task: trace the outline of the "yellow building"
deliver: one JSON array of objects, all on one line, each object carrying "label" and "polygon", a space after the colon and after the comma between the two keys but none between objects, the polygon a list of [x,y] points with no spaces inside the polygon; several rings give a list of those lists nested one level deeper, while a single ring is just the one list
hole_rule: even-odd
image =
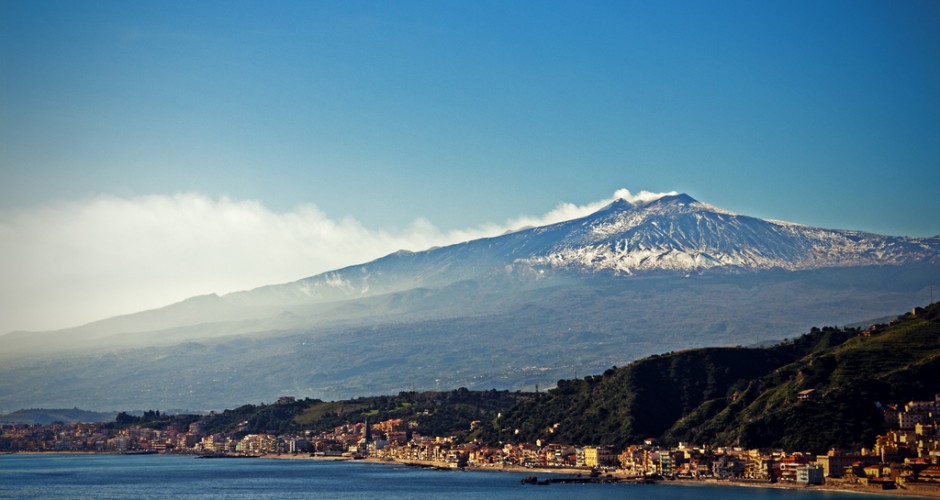
[{"label": "yellow building", "polygon": [[611,447],[607,446],[600,447],[583,447],[583,460],[584,466],[591,467],[610,466],[618,464],[618,458],[617,454],[613,452]]},{"label": "yellow building", "polygon": [[599,452],[598,448],[594,447],[586,447],[583,449],[584,453],[584,465],[588,467],[599,467]]}]

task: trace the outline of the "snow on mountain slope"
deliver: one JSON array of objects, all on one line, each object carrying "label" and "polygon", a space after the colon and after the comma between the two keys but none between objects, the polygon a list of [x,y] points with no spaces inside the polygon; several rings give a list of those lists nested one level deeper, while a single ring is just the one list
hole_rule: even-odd
[{"label": "snow on mountain slope", "polygon": [[511,270],[518,272],[549,269],[588,272],[609,271],[623,275],[654,271],[686,274],[714,270],[754,271],[778,268],[791,271],[832,267],[881,265],[897,265],[921,261],[937,262],[940,258],[940,238],[910,238],[885,236],[862,232],[824,229],[740,215],[697,201],[684,193],[636,204],[620,199],[587,217],[422,252],[398,252],[373,262],[308,278],[292,284],[313,300],[334,296],[353,297],[408,289],[418,286],[436,286],[489,273]]},{"label": "snow on mountain slope", "polygon": [[685,194],[661,198],[644,205],[634,205],[622,199],[586,218],[561,224],[568,226],[568,234],[545,252],[521,259],[515,264],[595,271],[607,270],[628,274],[644,271],[665,271],[694,272],[717,268],[743,270],[781,269],[797,270],[833,267],[876,265],[895,265],[924,260],[936,260],[940,254],[940,240],[891,237],[852,231],[829,230],[788,223],[775,222],[739,215],[701,203]]}]

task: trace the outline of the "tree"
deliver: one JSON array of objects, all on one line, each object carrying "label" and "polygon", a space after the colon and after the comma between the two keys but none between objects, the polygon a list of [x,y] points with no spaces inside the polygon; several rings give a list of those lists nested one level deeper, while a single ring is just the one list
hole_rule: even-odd
[{"label": "tree", "polygon": [[115,422],[119,424],[125,424],[123,425],[138,423],[141,419],[122,411],[116,417]]}]

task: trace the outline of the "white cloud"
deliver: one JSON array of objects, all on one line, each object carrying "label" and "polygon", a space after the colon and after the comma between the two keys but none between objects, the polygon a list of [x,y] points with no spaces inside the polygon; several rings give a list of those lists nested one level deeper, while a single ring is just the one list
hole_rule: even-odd
[{"label": "white cloud", "polygon": [[214,199],[198,194],[160,195],[130,198],[102,196],[88,200],[59,203],[38,208],[0,211],[0,334],[15,329],[47,329],[68,327],[99,319],[166,305],[198,294],[225,293],[271,284],[286,282],[349,265],[366,262],[400,249],[419,250],[498,234],[528,226],[544,225],[587,215],[618,198],[642,202],[661,195],[642,192],[635,196],[622,188],[611,198],[580,206],[563,202],[542,217],[519,217],[502,224],[490,223],[467,229],[444,232],[422,217],[402,230],[393,232],[367,228],[353,218],[332,219],[311,203],[285,213],[273,212],[257,201]]}]

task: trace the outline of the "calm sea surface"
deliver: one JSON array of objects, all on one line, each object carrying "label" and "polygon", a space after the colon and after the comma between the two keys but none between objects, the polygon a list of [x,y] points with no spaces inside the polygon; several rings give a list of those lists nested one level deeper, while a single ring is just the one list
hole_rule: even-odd
[{"label": "calm sea surface", "polygon": [[482,499],[491,500],[525,498],[564,499],[606,499],[615,498],[663,500],[708,499],[855,500],[886,497],[865,495],[733,487],[668,485],[567,485],[523,486],[519,480],[528,474],[472,471],[439,471],[384,464],[303,460],[229,459],[198,459],[193,457],[166,455],[125,456],[103,455],[0,455],[0,498],[82,498],[109,499],[198,497],[203,498],[244,498],[415,499],[419,498]]}]

